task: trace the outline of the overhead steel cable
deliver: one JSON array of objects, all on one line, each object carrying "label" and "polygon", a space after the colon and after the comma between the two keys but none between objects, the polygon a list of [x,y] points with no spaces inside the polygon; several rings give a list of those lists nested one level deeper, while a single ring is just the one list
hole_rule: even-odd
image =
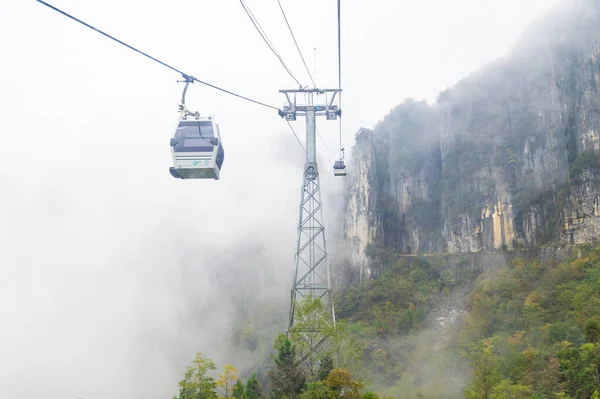
[{"label": "overhead steel cable", "polygon": [[134,51],[139,53],[160,64],[182,75],[185,79],[193,82],[197,82],[242,99],[273,109],[279,110],[279,108],[274,106],[269,105],[235,93],[231,91],[222,88],[200,80],[192,76],[185,73],[178,69],[173,67],[168,64],[137,49],[110,35],[92,26],[69,14],[42,0],[35,0],[40,3],[81,24],[115,41]]},{"label": "overhead steel cable", "polygon": [[296,40],[295,36],[289,23],[284,10],[280,1],[281,0],[277,0],[281,11],[288,27],[291,35],[304,65],[307,72],[312,82],[314,87],[316,87],[316,84],[310,71],[306,63],[302,53]]},{"label": "overhead steel cable", "polygon": [[331,152],[333,152],[327,145],[325,141],[320,133],[319,129],[317,127],[316,131],[321,140],[323,144],[326,149],[327,150]]},{"label": "overhead steel cable", "polygon": [[338,34],[338,88],[341,89],[341,11],[340,4],[341,0],[337,0],[337,12]]},{"label": "overhead steel cable", "polygon": [[[340,4],[341,0],[337,0],[337,12],[338,34],[338,89],[342,90],[341,89],[341,8]],[[340,157],[343,158],[342,139],[342,118],[340,114],[339,127]],[[340,90],[339,97],[339,109],[342,110],[342,94]]]},{"label": "overhead steel cable", "polygon": [[306,151],[302,143],[296,133],[294,129],[290,123],[289,120],[286,119],[286,121],[292,132],[296,138],[298,142],[302,148],[305,153]]},{"label": "overhead steel cable", "polygon": [[284,68],[287,72],[298,85],[299,87],[303,87],[301,84],[292,73],[272,43],[268,38],[265,31],[263,30],[258,21],[251,11],[247,5],[244,0],[240,0],[240,3],[256,29],[259,33],[263,40],[269,48],[276,56],[279,60]]}]

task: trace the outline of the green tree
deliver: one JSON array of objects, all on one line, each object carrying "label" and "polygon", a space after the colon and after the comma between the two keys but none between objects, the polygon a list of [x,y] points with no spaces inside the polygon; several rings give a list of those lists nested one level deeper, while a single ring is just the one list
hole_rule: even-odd
[{"label": "green tree", "polygon": [[531,387],[517,384],[512,384],[510,380],[506,379],[498,383],[492,390],[490,398],[493,399],[530,399],[533,393],[533,389]]},{"label": "green tree", "polygon": [[[307,376],[311,381],[324,379],[320,373],[322,364],[326,363],[329,367],[330,360],[336,359],[337,367],[355,371],[362,354],[362,348],[350,333],[346,322],[339,319],[335,325],[331,320],[329,313],[325,311],[323,302],[318,298],[309,297],[296,304],[295,324],[290,331],[290,340],[296,345],[297,355],[304,359],[303,364],[306,369]],[[310,351],[314,346],[318,346],[317,350]]]},{"label": "green tree", "polygon": [[[306,369],[307,377],[311,380],[317,378],[318,369],[318,365],[325,355],[326,347],[322,345],[332,330],[332,324],[330,318],[329,312],[325,311],[323,302],[318,298],[309,296],[295,304],[295,318],[294,325],[290,330],[290,339],[295,345],[297,353],[303,360],[302,364]],[[316,351],[312,349],[319,347]]]},{"label": "green tree", "polygon": [[313,382],[309,382],[306,387],[306,388],[302,393],[300,397],[302,399],[330,399],[332,394],[332,393],[328,386],[322,381],[317,381]]},{"label": "green tree", "polygon": [[362,382],[353,380],[350,371],[344,369],[336,368],[331,371],[325,381],[325,384],[333,394],[329,396],[332,399],[342,398],[349,399],[361,399],[361,391],[366,385]]},{"label": "green tree", "polygon": [[363,382],[353,380],[351,372],[344,369],[336,368],[331,370],[326,379],[322,381],[309,382],[306,388],[301,395],[301,399],[339,399],[343,398],[348,399],[378,399],[378,396],[372,392],[367,392],[361,395],[361,391],[365,385]]},{"label": "green tree", "polygon": [[322,381],[326,379],[330,372],[334,367],[334,363],[332,358],[331,355],[325,355],[319,367],[319,370],[317,376],[318,381]]},{"label": "green tree", "polygon": [[363,394],[361,399],[379,399],[379,396],[374,392],[369,392],[371,391],[367,392],[366,392]]},{"label": "green tree", "polygon": [[492,389],[500,380],[500,375],[497,369],[498,363],[498,356],[493,352],[494,346],[489,340],[485,340],[476,345],[472,344],[469,349],[468,354],[469,359],[473,368],[473,380],[470,387],[465,389],[465,399],[491,399]]},{"label": "green tree", "polygon": [[284,334],[280,334],[275,341],[275,349],[279,352],[273,357],[274,363],[274,368],[270,370],[268,374],[271,382],[274,397],[288,399],[293,399],[298,398],[306,382],[306,378],[297,361],[296,350],[296,346]]},{"label": "green tree", "polygon": [[335,326],[329,325],[325,331],[327,340],[323,351],[325,355],[337,360],[337,367],[353,371],[356,371],[363,353],[363,348],[359,342],[354,338],[350,332],[347,321],[341,320],[337,320]]},{"label": "green tree", "polygon": [[595,388],[600,390],[600,344],[587,343],[581,346],[582,359],[585,363],[589,365],[588,367],[592,369],[592,372],[595,378]]},{"label": "green tree", "polygon": [[244,385],[241,380],[238,379],[233,389],[232,397],[238,399],[244,399]]},{"label": "green tree", "polygon": [[201,353],[197,353],[192,365],[189,366],[184,374],[184,378],[179,382],[180,392],[178,399],[217,399],[216,384],[213,378],[207,375],[209,371],[216,370],[216,367],[212,360],[208,358],[204,358]]},{"label": "green tree", "polygon": [[247,381],[244,394],[244,399],[258,399],[263,398],[263,394],[255,373],[253,373],[250,379]]},{"label": "green tree", "polygon": [[568,342],[562,342],[562,348],[558,353],[559,358],[565,379],[565,387],[567,392],[575,396],[577,399],[591,396],[594,392],[600,388],[600,384],[598,380],[597,365],[600,361],[600,345],[596,344],[586,343],[577,347]]},{"label": "green tree", "polygon": [[584,328],[587,340],[593,344],[599,343],[600,339],[600,323],[599,323],[595,320],[588,320],[586,323],[585,328]]}]

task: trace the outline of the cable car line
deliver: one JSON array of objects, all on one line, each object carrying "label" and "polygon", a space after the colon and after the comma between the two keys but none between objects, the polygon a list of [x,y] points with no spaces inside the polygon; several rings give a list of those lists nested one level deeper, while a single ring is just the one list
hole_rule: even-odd
[{"label": "cable car line", "polygon": [[327,151],[332,152],[333,152],[327,145],[325,141],[320,133],[319,129],[317,128],[316,130],[318,135]]},{"label": "cable car line", "polygon": [[337,0],[337,12],[338,34],[338,88],[341,89],[341,15],[340,4],[341,0]]},{"label": "cable car line", "polygon": [[260,24],[247,5],[244,0],[240,0],[240,3],[256,29],[259,33],[262,38],[270,49],[276,56],[279,60],[287,72],[298,85],[299,87],[303,87],[300,83],[292,73],[289,68],[283,60],[281,56],[277,51],[272,43],[266,34],[266,33]]},{"label": "cable car line", "polygon": [[[50,4],[43,0],[36,0],[36,1],[61,14],[134,51],[162,65],[167,68],[180,74],[186,83],[186,87],[182,96],[182,105],[185,105],[185,93],[189,84],[196,82],[250,102],[272,109],[277,110],[280,116],[282,112],[280,108],[261,102],[209,83],[198,79],[144,52],[89,24]],[[240,0],[241,4],[257,30],[265,42],[278,58],[286,70],[299,86],[303,87],[291,72],[264,32],[252,13],[243,0]],[[282,12],[300,55],[310,77],[314,85],[314,80],[307,67],[292,30],[281,4],[278,0]],[[287,123],[303,151],[307,151],[290,123],[286,120]],[[222,147],[218,147],[217,163],[223,163],[221,152]],[[199,135],[202,139],[206,140],[200,129],[200,122],[198,122]],[[338,24],[339,22],[339,0],[338,1]],[[340,53],[338,47],[338,57]],[[339,26],[338,28],[338,37],[339,35]],[[215,126],[218,131],[218,126]],[[221,157],[220,162],[218,158]]]},{"label": "cable car line", "polygon": [[[341,89],[341,9],[340,4],[341,0],[337,0],[337,12],[338,34],[338,88]],[[339,129],[340,151],[343,159],[342,138],[342,119],[340,115],[339,125]],[[341,110],[342,104],[342,94],[340,91],[339,96],[339,106]]]},{"label": "cable car line", "polygon": [[296,133],[289,121],[286,118],[286,121],[292,132],[296,138],[298,142],[302,148],[305,153],[306,151],[304,147]]},{"label": "cable car line", "polygon": [[286,23],[288,27],[297,49],[299,53],[306,70],[312,82],[314,87],[316,87],[316,84],[311,73],[310,72],[305,60],[294,35],[291,27],[289,23],[284,10],[280,1],[281,0],[277,0],[282,13]]},{"label": "cable car line", "polygon": [[[340,112],[339,125],[339,140],[340,156],[339,160],[334,162],[334,176],[346,176],[346,167],[344,161],[345,154],[344,153],[344,149],[342,146],[342,116]],[[338,36],[338,87],[341,91],[341,4],[340,6],[341,0],[337,0],[337,14]],[[342,105],[342,96],[340,90],[339,99],[339,106],[341,111]]]},{"label": "cable car line", "polygon": [[179,70],[160,60],[145,53],[104,32],[63,11],[52,5],[42,0],[36,0],[36,1],[85,26],[119,43],[134,51],[139,53],[156,62],[182,75],[184,79],[189,80],[193,82],[197,82],[223,92],[259,105],[280,111],[281,110],[277,107],[269,105],[222,88],[200,80]]}]

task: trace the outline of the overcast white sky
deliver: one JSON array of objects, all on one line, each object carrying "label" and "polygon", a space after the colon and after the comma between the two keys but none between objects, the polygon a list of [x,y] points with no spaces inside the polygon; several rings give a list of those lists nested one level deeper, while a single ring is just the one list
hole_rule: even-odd
[{"label": "overcast white sky", "polygon": [[[214,264],[205,250],[240,252],[240,269],[249,274],[247,284],[271,288],[274,296],[287,298],[292,271],[303,155],[287,126],[275,112],[195,83],[188,92],[188,107],[217,116],[227,152],[221,181],[179,181],[170,176],[171,155],[168,144],[177,116],[177,106],[183,85],[175,83],[179,75],[32,0],[2,0],[0,18],[0,223],[0,396],[10,398],[166,398],[176,393],[178,380],[196,350],[210,354],[223,367],[218,341],[231,320],[212,302],[230,294],[210,291]],[[507,51],[527,24],[551,4],[549,0],[413,0],[342,1],[342,51],[344,144],[348,149],[359,126],[371,127],[406,96],[433,101],[439,91]],[[54,0],[50,3],[202,80],[276,106],[284,104],[278,89],[294,87],[294,83],[262,41],[237,0],[173,0],[168,2],[129,0]],[[281,0],[309,66],[313,67],[313,48],[317,47],[316,78],[318,87],[337,86],[336,5],[335,0]],[[304,85],[309,81],[275,0],[245,0],[284,58]],[[331,178],[331,166],[337,153],[337,123],[320,120],[323,191],[331,237],[334,211],[341,205],[342,181]],[[217,309],[192,330],[180,326],[191,309],[204,304]],[[249,262],[242,251],[246,243],[262,243],[273,262]],[[302,136],[304,120],[294,124]],[[251,278],[253,269],[262,270],[261,277]]]}]

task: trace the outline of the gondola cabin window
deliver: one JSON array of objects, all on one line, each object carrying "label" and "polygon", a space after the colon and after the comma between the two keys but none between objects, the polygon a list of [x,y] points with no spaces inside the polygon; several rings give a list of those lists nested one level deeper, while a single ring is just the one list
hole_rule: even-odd
[{"label": "gondola cabin window", "polygon": [[211,141],[215,138],[213,129],[212,122],[194,121],[181,121],[175,136],[176,141],[175,150],[177,152],[211,152],[215,149]]}]

